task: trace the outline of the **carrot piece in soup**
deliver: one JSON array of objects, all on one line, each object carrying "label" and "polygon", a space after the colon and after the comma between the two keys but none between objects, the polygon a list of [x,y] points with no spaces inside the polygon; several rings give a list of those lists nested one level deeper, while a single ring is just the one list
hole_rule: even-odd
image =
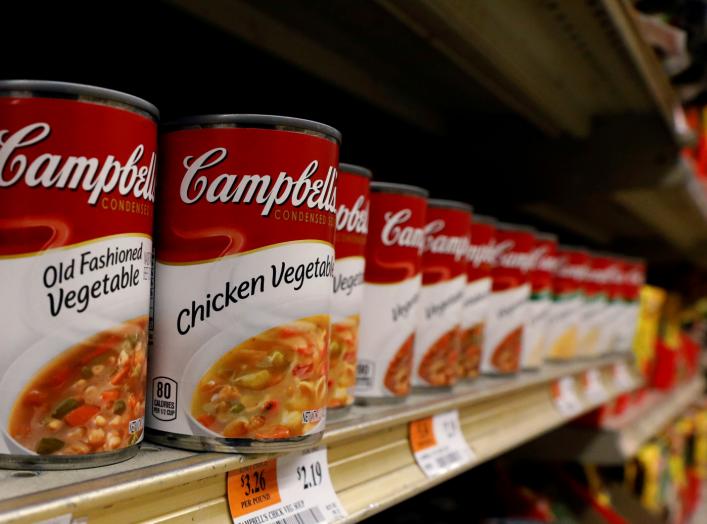
[{"label": "carrot piece in soup", "polygon": [[100,407],[88,405],[83,405],[68,413],[64,418],[64,421],[71,426],[77,426],[85,424],[87,422],[100,411]]},{"label": "carrot piece in soup", "polygon": [[114,389],[112,390],[108,390],[101,393],[101,398],[105,401],[114,401],[118,399],[120,395],[120,390]]},{"label": "carrot piece in soup", "polygon": [[207,414],[203,414],[197,418],[197,421],[206,427],[209,427],[214,424],[216,418],[212,416]]},{"label": "carrot piece in soup", "polygon": [[37,407],[42,405],[46,402],[47,398],[47,394],[41,391],[33,389],[28,392],[23,398],[24,404]]},{"label": "carrot piece in soup", "polygon": [[130,366],[126,365],[117,374],[112,377],[111,382],[112,385],[117,385],[121,383],[128,375],[130,371]]}]

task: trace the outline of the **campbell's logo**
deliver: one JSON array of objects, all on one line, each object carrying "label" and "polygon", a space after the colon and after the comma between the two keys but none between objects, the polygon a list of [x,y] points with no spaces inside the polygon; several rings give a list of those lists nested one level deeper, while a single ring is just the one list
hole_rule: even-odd
[{"label": "campbell's logo", "polygon": [[34,122],[10,134],[8,129],[0,130],[0,187],[10,187],[22,181],[29,187],[53,188],[73,190],[80,189],[89,193],[87,202],[94,206],[102,195],[116,191],[123,196],[131,196],[154,202],[156,157],[154,152],[150,152],[149,158],[145,153],[145,146],[139,143],[125,159],[118,159],[113,154],[102,158],[44,153],[31,160],[24,154],[17,151],[39,144],[51,135],[51,126],[44,122]]},{"label": "campbell's logo", "polygon": [[409,221],[413,212],[409,209],[402,209],[396,212],[389,212],[385,213],[384,218],[386,222],[381,232],[381,240],[384,245],[389,246],[397,245],[403,247],[410,247],[417,248],[421,254],[424,247],[425,233],[423,228],[417,228],[404,224]]},{"label": "campbell's logo", "polygon": [[434,254],[453,255],[456,262],[460,260],[466,255],[468,247],[468,236],[453,236],[443,235],[436,234],[445,229],[446,224],[444,220],[440,219],[436,219],[428,223],[424,228],[425,238],[425,243],[424,252],[429,252]]},{"label": "campbell's logo", "polygon": [[559,259],[556,255],[548,253],[549,246],[538,246],[533,252],[533,257],[534,261],[533,266],[536,270],[548,273],[554,274],[559,266]]},{"label": "campbell's logo", "polygon": [[496,259],[496,247],[492,240],[487,244],[477,244],[469,243],[466,255],[467,261],[472,264],[473,267],[477,268],[483,264],[494,266]]},{"label": "campbell's logo", "polygon": [[581,265],[562,264],[559,268],[557,274],[558,277],[571,280],[581,281],[585,281],[589,269],[587,265],[579,264]]},{"label": "campbell's logo", "polygon": [[623,273],[623,282],[631,286],[638,287],[642,286],[644,283],[644,276],[643,271],[637,268],[633,268]]},{"label": "campbell's logo", "polygon": [[585,281],[591,283],[599,285],[606,285],[618,282],[621,276],[620,270],[617,266],[611,265],[601,269],[593,268],[588,269],[585,277]]},{"label": "campbell's logo", "polygon": [[208,203],[241,203],[248,204],[252,202],[262,205],[261,216],[268,216],[274,206],[289,202],[296,208],[304,205],[311,209],[317,209],[335,213],[337,168],[329,166],[325,180],[310,180],[319,171],[319,161],[313,160],[304,168],[296,179],[283,170],[275,177],[268,174],[242,174],[222,173],[210,180],[201,171],[215,167],[226,159],[228,152],[226,148],[218,147],[205,152],[197,157],[191,155],[184,157],[183,164],[185,171],[180,187],[180,198],[186,204],[193,204],[204,198]]},{"label": "campbell's logo", "polygon": [[343,204],[340,204],[337,212],[336,225],[337,232],[344,231],[351,233],[357,233],[362,235],[366,235],[368,231],[368,224],[369,206],[366,198],[362,194],[356,200],[351,208],[349,208]]},{"label": "campbell's logo", "polygon": [[510,269],[519,269],[524,272],[527,272],[534,267],[535,260],[533,251],[525,253],[511,251],[515,246],[515,240],[508,239],[496,244],[496,254],[497,266]]}]

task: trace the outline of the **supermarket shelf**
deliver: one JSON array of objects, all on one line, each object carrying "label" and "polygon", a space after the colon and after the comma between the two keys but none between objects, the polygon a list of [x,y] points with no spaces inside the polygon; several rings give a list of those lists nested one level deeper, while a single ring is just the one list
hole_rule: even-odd
[{"label": "supermarket shelf", "polygon": [[[548,366],[543,372],[525,373],[513,378],[484,378],[455,388],[453,393],[415,394],[403,404],[392,406],[356,407],[345,417],[328,425],[323,443],[327,446],[331,477],[336,491],[352,523],[361,520],[563,424],[571,418],[558,412],[552,400],[551,383],[562,377],[579,375],[589,369],[600,368],[610,399],[619,394],[612,385],[611,364],[627,360],[625,355],[613,355],[597,360]],[[225,473],[268,457],[185,452],[147,444],[135,460],[103,468],[66,472],[43,472],[36,477],[30,472],[0,472],[0,521],[29,522],[69,513],[76,518],[85,517],[92,523],[115,523],[139,520],[148,522],[228,522]],[[477,460],[444,476],[428,480],[416,465],[408,443],[408,423],[412,420],[458,408],[463,432]],[[581,408],[574,417],[598,406],[580,393]]]},{"label": "supermarket shelf", "polygon": [[629,2],[622,0],[585,0],[568,3],[554,0],[514,0],[478,2],[459,2],[455,0],[378,0],[374,2],[315,2],[292,0],[284,10],[278,0],[168,0],[176,6],[260,48],[270,52],[423,128],[442,132],[463,108],[486,109],[493,98],[550,133],[565,132],[577,137],[588,137],[594,118],[628,114],[658,115],[677,144],[693,139],[682,121],[678,100],[656,57],[639,33]]},{"label": "supermarket shelf", "polygon": [[627,411],[620,416],[609,419],[604,428],[596,429],[570,426],[561,428],[548,434],[526,446],[517,453],[521,456],[536,459],[571,460],[602,465],[615,465],[622,464],[635,455],[643,444],[667,426],[703,394],[705,383],[703,377],[697,377],[669,393],[650,392],[641,404]]}]

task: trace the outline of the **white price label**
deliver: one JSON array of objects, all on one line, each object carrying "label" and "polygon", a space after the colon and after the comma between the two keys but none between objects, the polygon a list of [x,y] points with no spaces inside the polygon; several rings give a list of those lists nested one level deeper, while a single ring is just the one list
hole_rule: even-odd
[{"label": "white price label", "polygon": [[608,398],[608,393],[602,380],[600,369],[592,369],[585,372],[582,377],[582,381],[585,395],[588,400],[593,403],[604,403]]},{"label": "white price label", "polygon": [[613,369],[614,383],[616,390],[623,392],[631,390],[634,388],[634,378],[627,366],[626,362],[621,362],[614,364]]},{"label": "white price label", "polygon": [[573,416],[579,413],[582,409],[582,405],[577,395],[576,382],[573,376],[565,376],[552,383],[551,392],[555,406],[562,415],[567,416]]},{"label": "white price label", "polygon": [[415,421],[410,423],[410,443],[417,463],[428,477],[438,476],[472,461],[476,458],[474,453],[467,443],[462,433],[459,420],[458,411],[455,410]]},{"label": "white price label", "polygon": [[318,524],[335,522],[347,516],[333,488],[329,474],[326,448],[322,447],[313,450],[285,455],[278,458],[230,472],[228,476],[228,501],[234,524]]}]

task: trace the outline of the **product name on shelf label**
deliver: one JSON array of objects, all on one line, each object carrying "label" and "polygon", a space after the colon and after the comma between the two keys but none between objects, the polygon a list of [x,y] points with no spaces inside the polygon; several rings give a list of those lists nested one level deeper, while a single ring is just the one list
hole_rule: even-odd
[{"label": "product name on shelf label", "polygon": [[411,447],[418,465],[428,477],[435,477],[475,460],[476,456],[467,443],[462,433],[457,410],[444,413],[411,422],[409,434]]},{"label": "product name on shelf label", "polygon": [[592,369],[587,371],[583,374],[582,379],[584,394],[588,400],[593,403],[604,403],[608,398],[608,393],[602,380],[600,369]]},{"label": "product name on shelf label", "polygon": [[333,488],[329,474],[326,448],[322,447],[302,452],[291,453],[275,459],[236,470],[228,473],[228,501],[234,524],[315,524],[335,522],[347,516]]},{"label": "product name on shelf label", "polygon": [[613,370],[614,384],[617,391],[625,391],[633,389],[634,385],[634,379],[626,363],[627,362],[621,362],[614,364]]},{"label": "product name on shelf label", "polygon": [[574,376],[566,376],[556,380],[552,383],[551,390],[553,401],[558,411],[564,416],[572,416],[577,414],[582,410],[582,405],[577,394],[576,382]]}]

